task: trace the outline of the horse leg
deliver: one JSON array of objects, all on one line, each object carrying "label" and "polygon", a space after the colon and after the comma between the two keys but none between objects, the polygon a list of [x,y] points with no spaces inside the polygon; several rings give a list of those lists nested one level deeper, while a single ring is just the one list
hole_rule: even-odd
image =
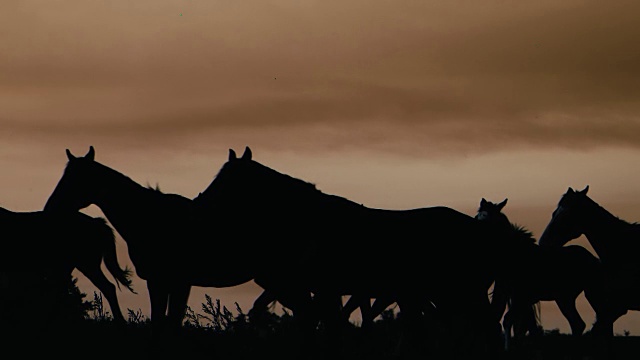
[{"label": "horse leg", "polygon": [[327,358],[334,358],[338,357],[342,344],[341,342],[344,329],[348,323],[344,321],[343,312],[342,297],[338,294],[318,292],[314,295],[313,300],[314,306],[317,310],[319,317],[324,324],[326,340],[326,345],[325,349]]},{"label": "horse leg", "polygon": [[459,297],[464,301],[458,304],[458,309],[465,309],[466,316],[463,313],[463,321],[467,320],[465,326],[468,330],[471,337],[469,342],[471,346],[469,350],[472,357],[478,357],[497,358],[502,351],[502,345],[501,326],[500,321],[496,319],[494,310],[487,296],[487,289],[481,287],[465,296]]},{"label": "horse leg", "polygon": [[536,303],[532,305],[529,313],[528,320],[528,330],[530,336],[538,336],[544,333],[542,326],[540,322],[540,302],[536,302]]},{"label": "horse leg", "polygon": [[494,281],[493,291],[491,297],[490,306],[494,319],[503,326],[501,327],[503,338],[503,349],[507,351],[510,347],[510,343],[513,324],[513,314],[506,310],[511,307],[511,298],[509,288],[504,281]]},{"label": "horse leg", "polygon": [[411,296],[402,296],[397,301],[400,308],[402,331],[401,329],[400,337],[395,352],[395,356],[403,358],[406,357],[410,358],[419,357],[420,345],[424,345],[422,341],[420,341],[420,335],[424,332],[421,299]]},{"label": "horse leg", "polygon": [[46,324],[47,326],[60,324],[69,325],[70,320],[74,320],[69,316],[76,315],[69,312],[68,306],[69,302],[68,291],[72,277],[71,272],[66,269],[63,271],[48,271],[43,282],[45,298],[48,298],[52,309],[49,313],[54,315],[53,319]]},{"label": "horse leg", "polygon": [[513,328],[514,338],[522,340],[526,335],[528,328],[529,323],[528,318],[531,313],[531,309],[528,307],[523,307],[515,312],[515,319],[513,324]]},{"label": "horse leg", "polygon": [[575,302],[577,297],[569,298],[556,299],[556,302],[561,312],[568,321],[571,328],[571,336],[574,340],[569,343],[570,348],[576,358],[579,357],[584,350],[582,344],[578,340],[584,332],[586,325],[576,308]]},{"label": "horse leg", "polygon": [[347,317],[354,311],[358,308],[359,308],[363,300],[363,296],[359,295],[351,295],[347,301],[342,307],[344,312]]},{"label": "horse leg", "polygon": [[370,299],[367,297],[360,295],[351,295],[347,301],[342,308],[343,320],[347,322],[349,321],[351,315],[356,309],[360,308],[361,315],[362,319],[362,327],[365,327],[366,319],[371,310]]},{"label": "horse leg", "polygon": [[614,335],[613,326],[616,320],[627,313],[629,311],[623,307],[615,307],[611,306],[605,310],[601,309],[596,315],[596,320],[593,326],[592,330],[594,333],[608,337],[613,337]]},{"label": "horse leg", "polygon": [[599,282],[598,286],[591,286],[585,290],[585,296],[595,312],[596,318],[590,332],[593,337],[594,342],[591,342],[591,346],[598,358],[613,358],[614,323],[619,318],[628,312],[627,308],[616,301],[619,297],[614,294]]},{"label": "horse leg", "polygon": [[514,314],[511,308],[505,314],[502,322],[503,326],[504,340],[504,350],[510,350],[511,344],[512,333],[514,322]]},{"label": "horse leg", "polygon": [[627,312],[626,308],[621,306],[611,299],[617,299],[618,297],[611,294],[605,283],[601,278],[597,278],[597,281],[593,281],[589,287],[585,288],[585,297],[595,312],[596,316],[596,320],[592,327],[591,332],[595,335],[602,336],[606,338],[614,336],[613,325],[616,320]]},{"label": "horse leg", "polygon": [[314,303],[310,292],[306,291],[299,291],[283,290],[279,289],[274,292],[275,296],[282,305],[292,310],[294,321],[298,330],[295,334],[299,341],[294,342],[297,347],[293,350],[299,353],[308,353],[308,351],[313,351],[313,348],[315,331],[319,322],[319,318],[316,307]]},{"label": "horse leg", "polygon": [[150,299],[150,313],[152,337],[160,337],[164,334],[167,318],[167,309],[169,297],[169,290],[163,281],[152,279],[147,279],[147,287]]},{"label": "horse leg", "polygon": [[350,298],[343,308],[343,313],[347,318],[355,309],[359,307],[360,309],[362,319],[362,323],[361,327],[366,330],[371,329],[375,318],[378,316],[392,304],[396,301],[389,297],[377,297],[374,301],[372,306],[370,298],[371,297],[358,295],[355,295],[350,297]]},{"label": "horse leg", "polygon": [[581,336],[586,328],[586,325],[582,318],[577,310],[575,303],[576,298],[564,298],[560,299],[556,299],[556,303],[558,306],[561,312],[568,321],[571,328],[571,332],[573,336]]},{"label": "horse leg", "polygon": [[539,330],[536,309],[537,302],[533,304],[529,301],[523,301],[521,296],[514,299],[510,299],[509,304],[509,309],[505,314],[502,321],[503,331],[503,350],[511,354],[510,357],[521,358],[523,349],[521,342],[526,336],[528,331],[530,336],[537,334]]},{"label": "horse leg", "polygon": [[123,325],[127,323],[121,311],[116,292],[116,287],[106,277],[102,271],[99,264],[95,264],[94,266],[87,265],[78,266],[78,270],[88,278],[100,291],[105,297],[109,305],[115,321],[118,325]]},{"label": "horse leg", "polygon": [[312,349],[315,331],[319,322],[319,318],[310,292],[278,277],[274,278],[272,277],[260,278],[254,278],[255,283],[264,289],[263,293],[254,303],[255,310],[266,309],[266,305],[272,301],[276,300],[285,307],[292,311],[294,323],[298,331],[294,332],[294,336],[298,338],[294,342],[296,347],[293,351],[299,354],[303,351]]},{"label": "horse leg", "polygon": [[173,284],[170,288],[169,301],[168,305],[167,326],[174,331],[178,331],[181,329],[186,312],[191,286],[187,284],[178,283],[180,284]]},{"label": "horse leg", "polygon": [[250,321],[258,326],[261,335],[266,335],[264,331],[266,323],[269,305],[277,300],[274,293],[267,290],[264,290],[256,299],[248,313],[249,319]]},{"label": "horse leg", "polygon": [[381,296],[376,298],[373,304],[370,309],[370,313],[368,317],[369,319],[370,325],[372,325],[375,318],[380,315],[391,305],[396,301],[390,296]]}]

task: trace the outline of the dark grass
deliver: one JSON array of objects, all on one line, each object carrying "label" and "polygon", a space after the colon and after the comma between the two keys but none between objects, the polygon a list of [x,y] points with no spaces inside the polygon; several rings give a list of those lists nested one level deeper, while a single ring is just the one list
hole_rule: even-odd
[{"label": "dark grass", "polygon": [[[369,331],[354,324],[348,325],[341,339],[342,344],[338,353],[329,352],[327,333],[320,327],[315,334],[314,343],[308,348],[301,348],[302,340],[290,314],[284,308],[282,316],[274,314],[259,326],[254,325],[237,304],[233,312],[207,296],[199,312],[189,309],[181,333],[157,337],[152,336],[149,320],[139,312],[129,310],[127,325],[117,325],[103,306],[101,296],[94,294],[91,310],[85,311],[84,316],[59,321],[49,313],[49,308],[38,306],[36,302],[19,314],[12,313],[0,325],[0,356],[4,359],[45,359],[56,358],[68,360],[135,359],[217,359],[221,360],[268,359],[286,360],[293,359],[318,360],[322,359],[379,360],[398,360],[396,349],[401,337],[401,317],[390,310],[384,313]],[[640,359],[640,336],[614,336],[607,353],[607,347],[588,334],[579,338],[553,331],[546,331],[543,335],[526,337],[498,356],[498,360],[551,360]],[[455,352],[460,345],[455,332],[446,334],[437,325],[425,323],[424,332],[419,338],[420,348],[410,359],[436,360],[461,358]]]},{"label": "dark grass", "polygon": [[[70,326],[36,327],[5,332],[2,338],[1,353],[16,359],[47,359],[51,358],[70,359],[221,359],[328,359],[397,360],[394,352],[399,339],[399,331],[397,320],[379,321],[368,333],[356,326],[349,327],[342,339],[343,345],[339,355],[325,353],[326,338],[322,330],[318,330],[313,350],[304,352],[302,357],[295,347],[301,343],[296,329],[283,323],[281,328],[273,328],[266,333],[249,326],[214,330],[209,328],[186,326],[181,333],[166,337],[159,341],[153,341],[149,323],[130,323],[122,327],[108,321],[85,320]],[[640,359],[640,336],[616,336],[612,343],[613,353],[605,353],[604,348],[587,335],[579,339],[573,338],[569,335],[548,332],[544,335],[525,338],[512,349],[501,354],[500,359],[560,360],[579,359]],[[427,339],[425,334],[422,351],[417,358],[426,359],[450,359],[457,358],[445,348],[438,346],[437,340]]]},{"label": "dark grass", "polygon": [[[128,325],[124,329],[106,325],[91,323],[74,328],[47,332],[5,336],[1,352],[15,359],[46,359],[50,358],[71,359],[151,359],[157,357],[163,359],[293,359],[298,358],[295,349],[297,338],[294,334],[281,333],[260,337],[255,334],[222,332],[214,333],[198,329],[186,329],[184,333],[160,344],[153,344],[149,328]],[[562,360],[577,359],[638,359],[640,355],[640,338],[634,336],[624,337],[615,337],[613,343],[613,356],[609,357],[591,346],[589,341],[576,341],[568,335],[553,334],[541,336],[535,339],[527,339],[517,348],[503,354],[500,359]],[[346,359],[395,359],[394,354],[396,335],[379,332],[366,336],[361,332],[354,329],[352,333],[346,335],[341,358]],[[307,353],[305,359],[323,359],[322,341],[318,340],[317,353]],[[439,359],[448,358],[446,353],[437,352],[425,352],[423,359]]]}]

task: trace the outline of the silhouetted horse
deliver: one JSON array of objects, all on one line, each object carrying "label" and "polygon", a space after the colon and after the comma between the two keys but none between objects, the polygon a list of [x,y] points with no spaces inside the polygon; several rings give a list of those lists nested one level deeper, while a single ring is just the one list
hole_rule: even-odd
[{"label": "silhouetted horse", "polygon": [[[540,301],[532,301],[532,306],[528,308],[524,307],[528,301],[522,302],[521,306],[517,306],[513,309],[513,294],[506,294],[505,290],[510,288],[502,282],[499,284],[494,287],[495,295],[492,299],[492,303],[496,306],[502,319],[503,326],[505,337],[505,348],[509,348],[511,337],[520,338],[528,334],[537,334],[541,331],[540,316]],[[506,226],[506,217],[501,211],[507,203],[507,199],[498,204],[482,199],[475,218],[484,221],[491,221],[495,222],[497,226]],[[519,238],[515,241],[536,242],[531,232],[522,227],[512,224],[514,232],[514,236]],[[508,308],[505,314],[504,309],[505,303],[500,304],[500,300],[505,301]],[[516,305],[520,304],[516,299]]]},{"label": "silhouetted horse", "polygon": [[342,295],[350,295],[368,298],[396,299],[404,315],[409,319],[421,312],[425,299],[432,301],[440,314],[458,318],[463,329],[475,328],[483,336],[499,335],[499,323],[492,318],[487,292],[500,269],[497,261],[511,242],[469,215],[441,206],[404,210],[372,209],[342,197],[322,193],[314,185],[269,168],[253,160],[248,146],[241,158],[231,149],[229,158],[208,188],[193,200],[202,207],[235,215],[228,219],[227,227],[235,229],[236,237],[255,243],[255,238],[270,238],[271,242],[257,244],[260,251],[271,260],[269,265],[273,276],[256,278],[256,283],[267,289],[274,289],[282,294],[293,291],[334,299]]},{"label": "silhouetted horse", "polygon": [[640,223],[630,223],[614,215],[587,196],[589,185],[577,192],[570,187],[562,196],[555,210],[539,241],[542,247],[557,248],[572,240],[584,235],[592,246],[603,264],[606,289],[606,298],[602,300],[607,311],[598,313],[594,324],[592,328],[592,332],[599,335],[613,336],[613,323],[630,310],[640,311],[640,264],[637,257],[640,252]]},{"label": "silhouetted horse", "polygon": [[[494,295],[510,298],[510,308],[503,321],[506,341],[511,335],[511,328],[515,325],[514,334],[516,338],[525,334],[527,330],[536,330],[539,324],[530,320],[536,319],[532,306],[541,301],[555,301],[562,313],[568,321],[573,335],[578,336],[582,335],[586,326],[576,307],[576,299],[584,290],[588,300],[593,301],[600,280],[601,268],[599,259],[582,246],[576,245],[554,248],[548,248],[537,245],[531,232],[521,226],[511,223],[502,210],[507,200],[497,204],[487,201],[483,197],[476,217],[481,221],[486,221],[511,230],[513,234],[513,241],[522,245],[502,262],[511,269],[507,277],[496,282]],[[599,312],[598,303],[594,301],[591,305],[595,311]],[[518,321],[524,320],[523,327],[517,329]]]},{"label": "silhouetted horse", "polygon": [[[218,219],[215,214],[209,213],[205,215],[193,205],[192,200],[177,194],[167,194],[155,189],[142,186],[123,174],[95,161],[95,150],[91,146],[89,152],[83,157],[76,157],[67,149],[68,162],[62,177],[45,205],[45,212],[55,214],[73,213],[92,204],[97,205],[127,244],[129,255],[138,276],[146,281],[150,298],[152,327],[157,335],[179,329],[182,325],[190,292],[192,286],[212,287],[228,287],[245,283],[253,279],[260,253],[253,251],[253,243],[248,251],[237,251],[242,248],[231,230],[226,233],[220,224],[225,224],[223,215]],[[240,216],[243,214],[233,214],[229,216]]]},{"label": "silhouetted horse", "polygon": [[77,269],[84,275],[102,292],[108,302],[115,321],[121,324],[126,322],[119,305],[116,293],[116,286],[107,279],[101,268],[102,262],[114,277],[118,287],[122,284],[135,293],[131,285],[130,270],[121,268],[117,261],[114,232],[103,218],[95,218],[79,212],[71,214],[58,216],[41,211],[29,212],[16,212],[0,207],[0,225],[5,239],[0,257],[0,270],[8,273],[17,272],[30,272],[47,279],[49,285],[61,291],[67,291],[70,277],[74,269]]}]

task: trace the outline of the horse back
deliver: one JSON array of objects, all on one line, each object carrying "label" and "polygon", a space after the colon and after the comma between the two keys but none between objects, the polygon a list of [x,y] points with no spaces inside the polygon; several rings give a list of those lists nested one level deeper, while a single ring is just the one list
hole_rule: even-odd
[{"label": "horse back", "polygon": [[[313,281],[328,287],[343,284],[345,288],[351,286],[373,289],[409,289],[421,283],[429,282],[424,288],[446,288],[455,290],[460,282],[472,283],[477,280],[477,287],[486,286],[493,267],[488,259],[492,248],[486,244],[491,241],[490,234],[482,224],[468,215],[446,207],[433,207],[408,210],[361,209],[350,216],[341,215],[334,225],[327,225],[328,231],[318,238],[315,251],[310,251],[298,270],[300,274],[309,273]],[[340,269],[338,276],[332,276],[333,269]]]}]

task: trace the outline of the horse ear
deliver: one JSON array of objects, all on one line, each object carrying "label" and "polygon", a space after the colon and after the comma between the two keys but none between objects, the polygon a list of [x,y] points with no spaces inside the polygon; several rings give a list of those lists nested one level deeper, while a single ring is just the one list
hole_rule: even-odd
[{"label": "horse ear", "polygon": [[581,194],[586,195],[589,189],[589,185],[588,185],[582,190],[578,192]]},{"label": "horse ear", "polygon": [[506,204],[508,199],[506,197],[505,200],[503,200],[500,204],[499,202],[498,207],[501,211],[503,209]]},{"label": "horse ear", "polygon": [[68,158],[68,160],[73,160],[77,158],[71,153],[69,149],[66,149],[66,154]]},{"label": "horse ear", "polygon": [[94,160],[95,156],[95,151],[93,146],[90,146],[90,148],[86,155],[84,156],[85,158],[90,160]]},{"label": "horse ear", "polygon": [[234,150],[233,149],[229,149],[229,161],[231,161],[237,159],[237,156]]},{"label": "horse ear", "polygon": [[242,159],[245,160],[251,160],[252,156],[252,154],[251,150],[247,145],[245,149],[245,150],[242,156]]},{"label": "horse ear", "polygon": [[482,198],[480,204],[482,205],[480,206],[486,205],[487,202],[485,198]]},{"label": "horse ear", "polygon": [[567,191],[567,193],[574,193],[575,191],[571,188],[573,187],[569,187]]}]

